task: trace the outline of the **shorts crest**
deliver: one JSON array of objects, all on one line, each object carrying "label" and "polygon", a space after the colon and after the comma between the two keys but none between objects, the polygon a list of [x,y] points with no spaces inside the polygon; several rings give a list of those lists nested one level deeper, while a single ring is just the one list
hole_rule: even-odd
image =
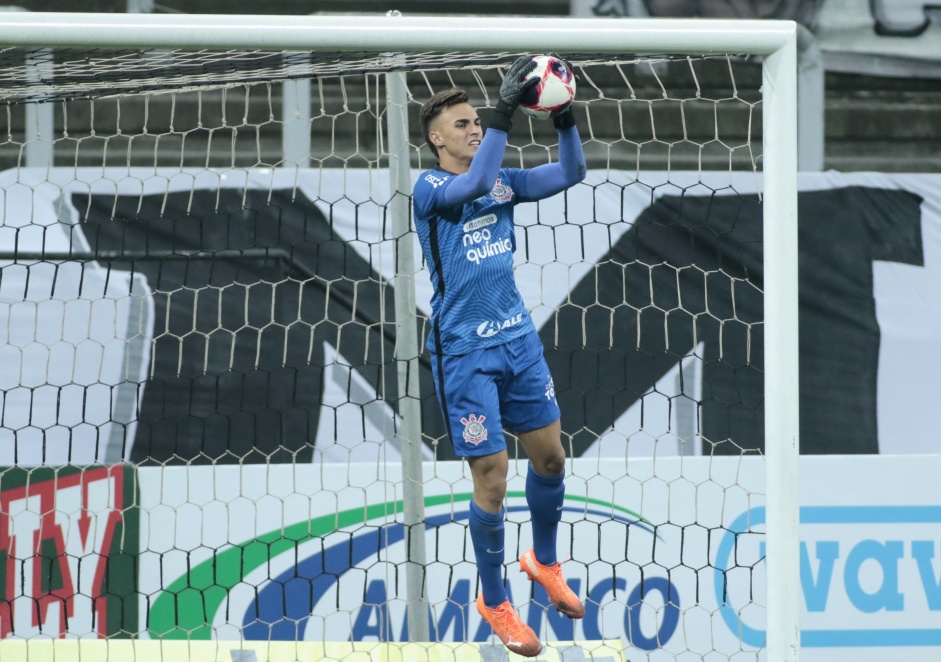
[{"label": "shorts crest", "polygon": [[460,420],[465,426],[463,433],[464,440],[470,443],[476,445],[486,440],[488,435],[487,429],[483,424],[487,416],[482,415],[478,418],[475,414],[471,414],[467,417],[462,417]]}]

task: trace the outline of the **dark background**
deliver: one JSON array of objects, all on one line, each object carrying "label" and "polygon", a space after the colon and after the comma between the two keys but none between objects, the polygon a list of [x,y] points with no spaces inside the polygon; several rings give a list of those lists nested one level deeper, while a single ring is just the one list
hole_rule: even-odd
[{"label": "dark background", "polygon": [[[240,190],[224,189],[142,197],[72,197],[75,208],[89,210],[81,225],[94,252],[183,256],[189,252],[231,251],[226,258],[193,258],[112,262],[112,267],[143,272],[155,294],[153,375],[144,389],[132,459],[136,463],[310,462],[321,412],[325,342],[335,347],[394,410],[398,401],[395,367],[386,358],[394,355],[394,297],[390,285],[337,234],[314,204],[291,191]],[[703,385],[699,412],[704,454],[734,454],[763,448],[763,280],[760,203],[752,196],[661,197],[642,214],[540,329],[574,455],[580,455],[625,411],[652,390],[658,380],[703,342]],[[799,194],[801,452],[806,453],[878,453],[876,393],[880,339],[873,296],[872,261],[877,260],[922,265],[920,197],[904,191],[856,187]],[[422,428],[426,445],[444,437],[426,353],[421,360]],[[437,459],[453,459],[449,443],[436,444]]]}]

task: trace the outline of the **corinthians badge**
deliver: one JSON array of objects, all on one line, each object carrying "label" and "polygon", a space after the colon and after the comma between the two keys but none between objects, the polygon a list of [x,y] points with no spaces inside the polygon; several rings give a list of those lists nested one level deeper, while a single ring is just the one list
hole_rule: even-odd
[{"label": "corinthians badge", "polygon": [[471,414],[467,417],[461,418],[461,423],[465,425],[463,436],[465,440],[469,443],[476,445],[487,439],[488,431],[482,424],[487,417],[482,415],[478,418],[475,414]]}]

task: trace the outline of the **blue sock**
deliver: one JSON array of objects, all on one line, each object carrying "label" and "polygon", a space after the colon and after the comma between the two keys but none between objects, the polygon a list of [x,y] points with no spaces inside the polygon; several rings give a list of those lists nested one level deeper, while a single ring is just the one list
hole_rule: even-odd
[{"label": "blue sock", "polygon": [[491,514],[478,507],[472,498],[470,505],[470,516],[469,525],[471,538],[474,549],[485,604],[492,608],[498,606],[508,599],[503,579],[504,543],[505,538],[504,515],[503,509],[499,514]]},{"label": "blue sock", "polygon": [[530,463],[526,480],[525,493],[530,512],[534,551],[537,561],[544,565],[554,565],[557,561],[556,549],[558,524],[561,519],[565,489],[563,481],[564,472],[556,476],[544,476],[536,472]]}]

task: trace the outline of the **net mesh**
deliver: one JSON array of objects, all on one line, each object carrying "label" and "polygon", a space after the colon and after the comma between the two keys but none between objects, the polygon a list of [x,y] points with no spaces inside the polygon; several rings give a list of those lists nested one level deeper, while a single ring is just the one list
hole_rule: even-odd
[{"label": "net mesh", "polygon": [[[435,165],[415,126],[422,101],[444,86],[464,86],[485,119],[513,54],[427,53],[396,57],[378,53],[6,51],[0,55],[2,222],[0,226],[0,467],[0,638],[38,640],[49,636],[241,641],[399,642],[408,638],[402,421],[396,348],[396,278],[385,73],[404,73],[412,136],[407,147],[415,173]],[[579,78],[575,111],[590,169],[589,178],[563,195],[517,209],[517,278],[552,368],[570,464],[559,546],[571,584],[587,604],[584,622],[560,618],[539,588],[517,578],[514,557],[532,545],[525,499],[525,458],[512,437],[507,530],[507,575],[514,602],[531,627],[563,656],[565,645],[580,646],[585,659],[710,659],[757,659],[763,643],[762,301],[760,171],[760,66],[742,57],[603,56],[568,54]],[[427,351],[418,357],[424,526],[427,538],[424,583],[434,641],[480,643],[491,635],[472,607],[478,586],[467,528],[470,474],[452,453],[435,399]],[[516,117],[505,164],[530,167],[556,159],[553,124]],[[430,283],[420,259],[415,272],[419,343],[427,339]],[[303,163],[284,157],[283,133],[300,120],[311,143]],[[284,81],[310,81],[309,106],[285,109]],[[36,134],[32,112],[53,107],[53,135]],[[48,147],[54,167],[30,167],[30,147]]]}]

